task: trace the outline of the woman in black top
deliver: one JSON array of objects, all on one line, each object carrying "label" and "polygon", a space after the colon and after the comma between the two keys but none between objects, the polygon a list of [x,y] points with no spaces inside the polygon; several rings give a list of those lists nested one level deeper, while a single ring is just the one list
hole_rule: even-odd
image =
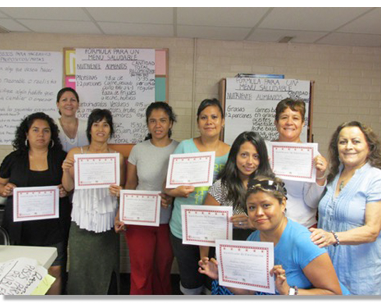
[{"label": "woman in black top", "polygon": [[[5,209],[5,214],[2,225],[9,233],[12,244],[32,246],[56,246],[59,254],[49,269],[49,274],[57,279],[49,290],[48,294],[61,294],[61,270],[65,265],[67,256],[66,252],[70,219],[70,203],[66,192],[61,185],[62,171],[62,163],[66,156],[59,139],[57,126],[51,118],[44,113],[39,112],[30,115],[25,118],[17,129],[15,139],[13,143],[14,151],[4,158],[0,168],[0,195],[7,198]],[[37,186],[59,186],[60,195],[59,208],[59,218],[19,222],[13,222],[13,188],[18,187],[35,187]]]}]

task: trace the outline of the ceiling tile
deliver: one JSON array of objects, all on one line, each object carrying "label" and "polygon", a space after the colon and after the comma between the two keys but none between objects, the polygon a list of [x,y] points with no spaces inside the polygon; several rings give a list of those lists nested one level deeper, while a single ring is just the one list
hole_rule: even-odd
[{"label": "ceiling tile", "polygon": [[30,32],[30,30],[11,19],[0,19],[0,26],[1,26],[9,31],[20,32]]},{"label": "ceiling tile", "polygon": [[293,43],[313,43],[320,38],[327,34],[327,32],[317,32],[305,31],[283,30],[260,29],[256,29],[248,39],[248,40],[252,41],[271,42],[278,42],[282,38],[286,36],[294,37],[291,41]]},{"label": "ceiling tile", "polygon": [[34,32],[49,33],[87,34],[102,34],[100,30],[91,22],[77,21],[67,21],[35,20],[22,20],[23,25],[24,24]]},{"label": "ceiling tile", "polygon": [[129,7],[111,8],[103,7],[101,8],[86,8],[86,9],[96,21],[122,22],[127,23],[137,23],[141,24],[145,23],[154,24],[173,24],[173,8],[143,8]]},{"label": "ceiling tile", "polygon": [[254,27],[269,9],[270,8],[235,8],[222,7],[218,8],[177,8],[177,24],[180,25],[206,26],[245,27]]},{"label": "ceiling tile", "polygon": [[381,47],[381,35],[356,34],[344,33],[333,33],[318,41],[317,44],[321,44],[340,45],[349,46],[372,47]]},{"label": "ceiling tile", "polygon": [[173,37],[174,33],[173,26],[169,25],[159,25],[137,24],[110,23],[104,22],[99,22],[98,24],[101,28],[105,34],[114,35],[142,36],[154,36]]},{"label": "ceiling tile", "polygon": [[13,18],[22,19],[30,19],[53,20],[67,20],[88,21],[90,20],[86,13],[81,8],[69,7],[34,7],[18,8],[15,7],[11,8],[1,8],[1,11],[7,14]]},{"label": "ceiling tile", "polygon": [[381,8],[377,8],[372,11],[357,19],[345,26],[339,29],[340,32],[361,33],[372,34],[381,34]]},{"label": "ceiling tile", "polygon": [[348,8],[342,7],[338,8],[336,7],[332,8],[324,7],[314,7],[294,8],[286,7],[284,8],[274,8],[266,18],[259,26],[259,28],[276,29],[304,30],[307,31],[332,31],[362,14],[371,8]]},{"label": "ceiling tile", "polygon": [[231,40],[243,40],[247,36],[251,29],[252,28],[236,28],[220,27],[186,26],[177,26],[177,37],[197,38],[208,39]]}]

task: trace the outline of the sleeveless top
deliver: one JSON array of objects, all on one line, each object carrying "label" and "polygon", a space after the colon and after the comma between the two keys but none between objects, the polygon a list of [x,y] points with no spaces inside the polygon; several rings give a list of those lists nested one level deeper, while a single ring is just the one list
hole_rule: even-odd
[{"label": "sleeveless top", "polygon": [[[81,229],[85,229],[89,231],[93,231],[97,233],[108,231],[114,227],[114,219],[116,215],[118,204],[117,197],[111,195],[108,188],[98,188],[96,189],[78,189],[74,191],[73,200],[72,221],[76,223]],[[84,154],[83,149],[81,146],[81,154]]]}]

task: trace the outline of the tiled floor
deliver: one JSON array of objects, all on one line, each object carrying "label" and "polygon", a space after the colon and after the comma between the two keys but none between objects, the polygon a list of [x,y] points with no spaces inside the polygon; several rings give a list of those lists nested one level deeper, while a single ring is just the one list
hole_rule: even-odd
[{"label": "tiled floor", "polygon": [[[130,281],[130,274],[121,274],[120,278],[121,280],[121,291],[120,295],[129,295]],[[172,286],[172,295],[182,295],[179,288],[179,281],[180,279],[178,274],[171,274]]]}]

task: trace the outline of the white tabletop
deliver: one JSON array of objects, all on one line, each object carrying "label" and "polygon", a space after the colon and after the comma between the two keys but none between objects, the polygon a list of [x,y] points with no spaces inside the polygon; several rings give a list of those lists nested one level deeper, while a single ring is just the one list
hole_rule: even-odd
[{"label": "white tabletop", "polygon": [[57,256],[57,249],[54,247],[47,247],[25,246],[3,245],[0,245],[0,263],[4,262],[21,257],[36,259],[39,263],[41,265],[48,269],[51,265]]}]

